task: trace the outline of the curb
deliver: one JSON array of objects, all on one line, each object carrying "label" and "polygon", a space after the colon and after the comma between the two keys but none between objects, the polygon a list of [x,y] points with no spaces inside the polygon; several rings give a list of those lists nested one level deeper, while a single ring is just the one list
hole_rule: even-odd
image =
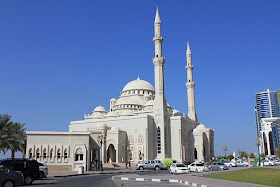
[{"label": "curb", "polygon": [[129,170],[127,171],[119,171],[111,172],[113,171],[106,172],[92,173],[76,174],[62,175],[54,176],[52,177],[59,178],[63,178],[75,176],[91,175],[95,175],[106,174],[112,174],[127,173],[134,173],[143,172],[147,172],[151,170],[147,170],[143,171],[145,170],[133,171],[129,171]]},{"label": "curb", "polygon": [[203,185],[195,183],[193,183],[186,181],[174,179],[152,179],[140,178],[136,178],[120,177],[114,177],[114,176],[110,179],[114,180],[117,179],[122,180],[126,180],[139,181],[143,181],[141,182],[145,181],[160,182],[161,182],[178,183],[187,185],[195,187],[208,187],[207,185]]}]

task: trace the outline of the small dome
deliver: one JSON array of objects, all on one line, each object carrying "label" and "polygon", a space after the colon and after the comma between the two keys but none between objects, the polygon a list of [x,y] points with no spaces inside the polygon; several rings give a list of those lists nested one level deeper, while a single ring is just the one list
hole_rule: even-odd
[{"label": "small dome", "polygon": [[107,117],[118,117],[118,115],[116,111],[110,111],[112,112],[108,112],[106,116]]},{"label": "small dome", "polygon": [[94,111],[95,112],[106,112],[105,108],[101,106],[99,106],[95,108]]},{"label": "small dome", "polygon": [[130,90],[145,90],[154,91],[154,87],[148,82],[144,80],[141,80],[138,76],[137,80],[134,80],[125,85],[125,86],[122,91],[122,92]]},{"label": "small dome", "polygon": [[97,126],[97,128],[104,129],[108,126],[107,125],[106,123],[99,123]]},{"label": "small dome", "polygon": [[114,98],[113,98],[109,101],[112,102],[118,101]]},{"label": "small dome", "polygon": [[195,128],[200,129],[206,129],[206,126],[202,124],[200,124]]},{"label": "small dome", "polygon": [[154,100],[150,100],[144,105],[147,106],[153,106]]},{"label": "small dome", "polygon": [[111,130],[112,131],[120,131],[120,128],[116,127],[112,127]]},{"label": "small dome", "polygon": [[203,131],[207,129],[206,126],[202,125],[204,124],[199,124],[193,131],[195,132],[199,132]]}]

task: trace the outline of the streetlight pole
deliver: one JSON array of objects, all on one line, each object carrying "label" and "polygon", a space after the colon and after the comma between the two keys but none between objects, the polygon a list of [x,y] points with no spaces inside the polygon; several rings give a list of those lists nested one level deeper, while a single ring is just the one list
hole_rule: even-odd
[{"label": "streetlight pole", "polygon": [[103,172],[102,158],[102,148],[103,140],[101,139],[103,139],[102,135],[99,136],[100,150],[100,160],[99,165],[100,163],[99,168],[100,172]]},{"label": "streetlight pole", "polygon": [[260,140],[258,138],[256,141],[257,148],[258,147],[259,161],[259,166],[261,166],[260,163],[260,149],[259,148],[260,144]]}]

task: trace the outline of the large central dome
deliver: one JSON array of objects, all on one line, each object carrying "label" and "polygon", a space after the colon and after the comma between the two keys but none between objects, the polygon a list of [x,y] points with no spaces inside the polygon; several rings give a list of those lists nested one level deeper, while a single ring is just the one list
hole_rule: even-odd
[{"label": "large central dome", "polygon": [[148,82],[144,80],[141,80],[138,76],[137,80],[134,80],[125,85],[125,86],[122,91],[122,92],[132,90],[143,90],[154,91],[154,87]]}]

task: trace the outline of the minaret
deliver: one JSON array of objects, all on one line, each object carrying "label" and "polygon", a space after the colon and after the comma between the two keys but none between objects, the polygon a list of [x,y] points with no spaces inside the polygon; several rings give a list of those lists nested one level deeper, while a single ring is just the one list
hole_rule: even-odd
[{"label": "minaret", "polygon": [[188,117],[192,120],[197,122],[198,121],[195,109],[195,99],[194,92],[195,82],[193,82],[193,68],[194,68],[192,64],[192,56],[190,48],[189,43],[187,43],[187,53],[186,51],[187,64],[185,68],[186,68],[187,72],[187,81],[186,85],[187,89],[188,103]]},{"label": "minaret", "polygon": [[167,117],[167,105],[165,100],[164,91],[164,71],[163,67],[164,65],[165,59],[162,55],[162,45],[163,39],[161,35],[161,21],[159,15],[158,9],[157,8],[154,26],[155,33],[153,39],[155,46],[155,56],[153,59],[154,68],[155,82],[155,96],[153,108],[154,119],[156,124],[157,131],[156,135],[157,149],[157,158],[166,158],[168,155],[168,142],[167,134],[168,136]]}]

